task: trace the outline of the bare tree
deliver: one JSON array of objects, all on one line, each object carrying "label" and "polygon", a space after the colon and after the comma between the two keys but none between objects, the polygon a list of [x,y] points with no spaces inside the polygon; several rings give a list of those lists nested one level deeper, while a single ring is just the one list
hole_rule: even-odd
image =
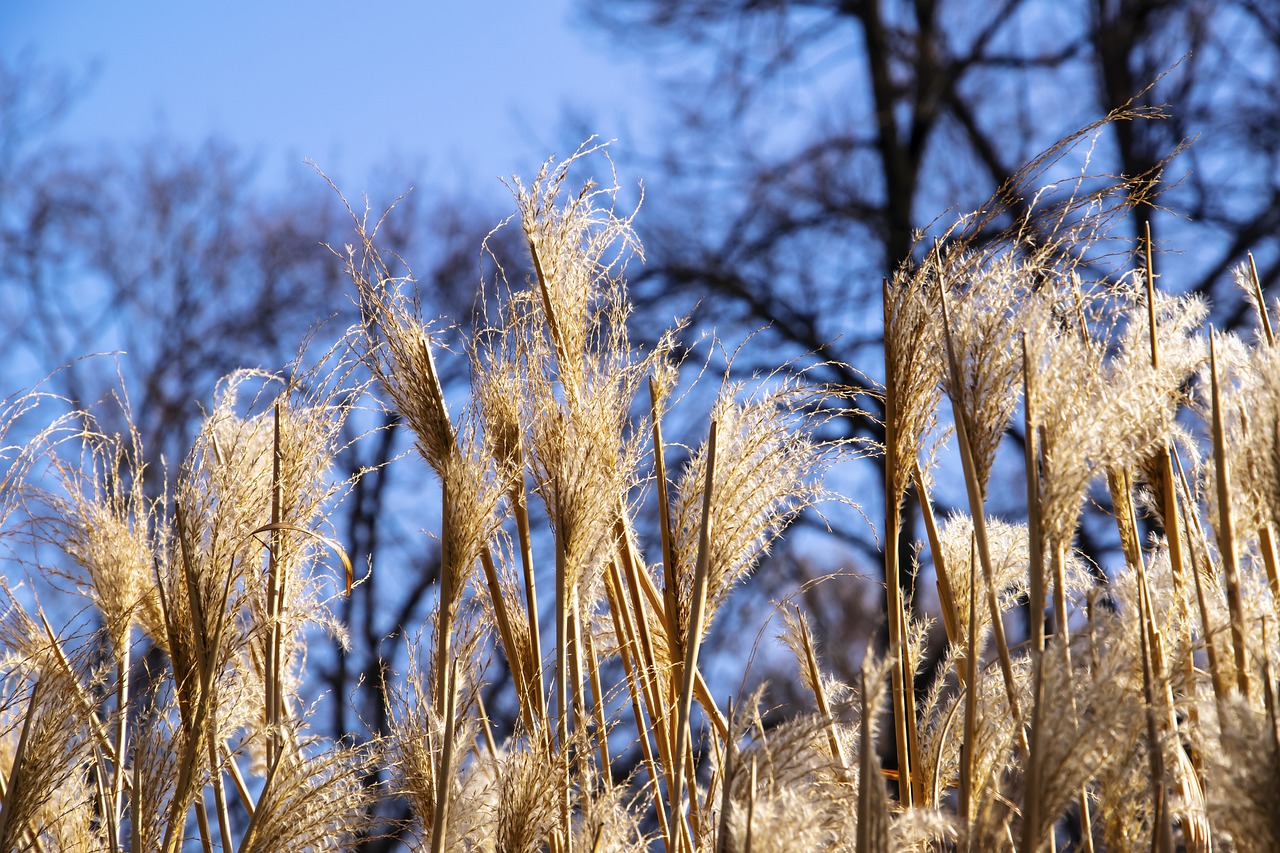
[{"label": "bare tree", "polygon": [[[848,385],[870,415],[845,421],[848,434],[884,440],[871,381],[842,365],[857,365],[875,376],[882,357],[881,281],[905,261],[919,261],[930,242],[916,240],[996,198],[1014,215],[1025,210],[1034,188],[1011,183],[1021,166],[1057,140],[1122,107],[1163,112],[1163,119],[1113,122],[1064,169],[1157,180],[1160,207],[1139,206],[1121,239],[1133,251],[1146,223],[1167,250],[1156,263],[1161,287],[1210,295],[1220,325],[1240,324],[1248,307],[1224,274],[1253,251],[1264,287],[1280,276],[1280,133],[1280,23],[1273,5],[1239,0],[1116,0],[963,2],[959,0],[764,0],[626,0],[583,6],[584,14],[614,36],[620,48],[645,54],[666,80],[672,124],[662,151],[637,169],[646,175],[648,206],[638,225],[650,259],[637,285],[649,310],[667,313],[697,308],[696,320],[728,337],[756,330],[758,365],[739,355],[738,367],[766,369],[787,358],[820,378]],[[855,648],[866,639],[865,585],[844,584],[841,597],[823,592],[816,610],[838,671],[855,678],[857,661],[833,650]],[[775,595],[851,559],[849,550],[827,563],[810,554],[780,560]],[[922,534],[909,501],[899,539],[899,584],[915,591],[911,546]],[[871,572],[878,545],[862,525],[844,534],[856,570]],[[860,495],[875,494],[884,477],[882,459],[868,465]],[[1088,523],[1080,530],[1086,548],[1102,549]]]}]

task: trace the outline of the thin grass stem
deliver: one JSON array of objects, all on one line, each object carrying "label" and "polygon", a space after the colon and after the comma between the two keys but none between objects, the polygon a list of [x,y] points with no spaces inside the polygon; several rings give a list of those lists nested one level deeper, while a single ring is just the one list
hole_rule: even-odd
[{"label": "thin grass stem", "polygon": [[686,764],[691,764],[691,744],[690,719],[694,681],[701,641],[705,611],[710,558],[711,514],[717,447],[717,422],[712,419],[707,442],[707,451],[702,514],[698,553],[696,562],[686,646],[681,677],[682,687],[677,708],[677,722],[673,741],[674,749],[676,790],[671,799],[672,823],[683,822],[684,774]]},{"label": "thin grass stem", "polygon": [[1249,698],[1249,679],[1248,656],[1244,625],[1244,607],[1240,589],[1239,568],[1234,519],[1231,506],[1232,493],[1230,471],[1226,448],[1226,434],[1219,382],[1215,336],[1210,333],[1210,362],[1212,405],[1212,427],[1218,510],[1218,534],[1219,550],[1222,560],[1231,628],[1231,636],[1236,674],[1236,686],[1242,696]]}]

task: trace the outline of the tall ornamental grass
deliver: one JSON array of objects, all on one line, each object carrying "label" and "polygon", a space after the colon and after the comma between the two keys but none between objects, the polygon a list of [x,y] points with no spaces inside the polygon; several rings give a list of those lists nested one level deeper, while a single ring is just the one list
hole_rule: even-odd
[{"label": "tall ornamental grass", "polygon": [[[1026,168],[989,208],[962,219],[884,282],[884,443],[875,448],[827,439],[826,421],[852,414],[848,390],[813,385],[802,370],[721,382],[696,447],[671,447],[663,421],[699,398],[678,394],[681,323],[646,350],[633,342],[625,272],[641,251],[613,184],[568,188],[569,169],[591,149],[512,187],[531,274],[487,282],[473,331],[455,354],[376,244],[377,224],[356,215],[356,242],[342,251],[363,319],[318,367],[279,377],[243,372],[226,378],[186,458],[173,471],[147,469],[137,435],[105,435],[88,412],[68,416],[8,454],[0,511],[16,554],[32,542],[80,599],[81,616],[59,629],[16,581],[0,585],[0,851],[337,851],[394,831],[413,849],[523,851],[1049,850],[1076,838],[1079,850],[1280,850],[1280,726],[1275,672],[1280,598],[1280,352],[1254,269],[1235,273],[1256,311],[1256,331],[1229,335],[1206,328],[1203,302],[1161,292],[1150,238],[1131,251],[1111,236],[1158,178],[1054,180],[1097,128],[1073,136]],[[434,612],[410,666],[391,695],[391,735],[354,746],[317,736],[303,692],[307,640],[317,629],[343,635],[327,605],[358,581],[325,521],[347,485],[330,474],[345,420],[365,387],[351,377],[359,360],[376,394],[409,425],[440,509],[440,571]],[[831,499],[823,474],[874,449],[883,458],[886,649],[866,656],[854,684],[831,678],[823,661],[805,613],[784,603],[784,636],[812,703],[766,725],[761,694],[715,697],[704,675],[701,646],[723,605],[799,512]],[[924,520],[917,585],[936,584],[939,613],[917,612],[898,579],[900,514],[914,492]],[[1104,576],[1075,545],[1089,500],[1109,506],[1124,561]],[[514,730],[495,732],[480,697],[494,655],[509,666]],[[1025,473],[1025,518],[1001,519],[987,509],[998,469]],[[445,395],[439,363],[465,358],[472,386],[465,400]],[[963,486],[964,508],[941,515],[930,497],[938,479]],[[929,631],[945,634],[944,659],[921,690]],[[409,805],[409,826],[380,822],[385,797]],[[5,412],[10,425],[40,400],[24,396]],[[1022,458],[1009,456],[1011,426]]]}]

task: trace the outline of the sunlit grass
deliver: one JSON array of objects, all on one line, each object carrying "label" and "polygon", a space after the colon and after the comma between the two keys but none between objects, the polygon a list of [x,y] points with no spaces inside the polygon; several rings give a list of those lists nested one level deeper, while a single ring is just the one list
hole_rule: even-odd
[{"label": "sunlit grass", "polygon": [[[7,451],[13,474],[2,483],[8,534],[53,546],[92,615],[90,632],[66,636],[5,589],[0,629],[0,850],[329,850],[393,830],[375,820],[377,801],[396,797],[411,808],[410,848],[441,850],[1044,850],[1075,826],[1083,850],[1280,850],[1280,727],[1272,665],[1280,591],[1275,538],[1280,516],[1280,358],[1254,270],[1237,273],[1258,312],[1256,335],[1212,333],[1197,299],[1158,293],[1149,241],[1103,276],[1096,253],[1150,181],[1046,185],[1029,208],[970,216],[884,283],[885,566],[889,649],[864,661],[856,685],[830,678],[805,615],[787,604],[785,639],[813,703],[766,727],[759,694],[718,705],[701,673],[700,645],[723,605],[800,512],[830,499],[823,474],[872,448],[822,439],[824,421],[844,415],[842,388],[816,387],[794,370],[715,390],[704,441],[673,471],[661,424],[676,400],[679,323],[647,350],[633,343],[625,273],[639,246],[612,184],[567,188],[570,166],[608,161],[593,148],[512,187],[532,272],[526,281],[489,281],[476,329],[458,355],[443,349],[412,288],[377,251],[376,224],[356,215],[357,241],[343,253],[364,319],[333,353],[353,352],[374,377],[372,390],[406,421],[439,489],[441,561],[437,605],[411,667],[390,696],[391,734],[357,749],[316,735],[302,693],[307,630],[340,631],[327,602],[351,589],[352,571],[325,522],[345,487],[329,474],[352,399],[352,363],[332,354],[303,376],[232,375],[176,473],[146,469],[136,435],[103,435],[89,414],[60,421],[30,444]],[[911,490],[920,500],[947,647],[931,686],[916,692],[930,623],[898,582],[900,513]],[[1103,582],[1073,543],[1091,489],[1108,493],[1125,564]],[[989,517],[990,473],[1011,426],[1022,437],[1026,520]],[[518,717],[509,735],[495,734],[480,699],[490,653],[506,658]],[[928,491],[939,476],[963,482],[968,511],[936,518]],[[467,359],[473,393],[448,400],[436,364],[439,358]],[[944,471],[932,441],[949,425],[960,466]],[[1087,133],[1070,139],[1019,177],[1040,176]],[[648,554],[637,532],[641,514],[659,532]],[[897,770],[882,770],[877,745],[897,755]],[[955,421],[939,425],[944,397]]]}]

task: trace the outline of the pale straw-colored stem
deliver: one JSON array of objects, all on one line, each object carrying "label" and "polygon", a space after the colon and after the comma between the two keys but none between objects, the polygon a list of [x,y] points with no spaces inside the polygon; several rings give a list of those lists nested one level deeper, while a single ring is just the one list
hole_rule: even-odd
[{"label": "pale straw-colored stem", "polygon": [[[940,530],[929,493],[925,484],[924,474],[917,461],[913,475],[934,567],[939,598],[939,603],[948,640],[951,645],[960,646],[965,639],[961,634],[960,622],[950,570],[946,565],[941,542]],[[957,673],[962,685],[965,677],[959,674],[962,670],[961,662],[957,660]]]},{"label": "pale straw-colored stem", "polygon": [[453,761],[455,748],[457,667],[455,662],[451,662],[445,678],[445,696],[443,720],[443,741],[435,788],[436,798],[432,829],[432,838],[431,849],[432,853],[441,853],[445,850],[450,812],[451,788],[454,774]]},{"label": "pale straw-colored stem", "polygon": [[[18,800],[22,794],[27,761],[27,749],[30,742],[30,733],[36,717],[42,695],[43,681],[38,679],[32,686],[17,745],[12,756],[11,767],[4,794],[5,802],[10,804]],[[13,836],[24,831],[27,827],[15,826],[11,820],[13,809],[10,807],[0,808],[0,849],[8,850],[14,847]]]},{"label": "pale straw-colored stem", "polygon": [[520,714],[530,732],[537,731],[536,721],[535,695],[542,692],[531,683],[531,667],[524,659],[520,648],[515,642],[510,617],[500,585],[497,569],[490,550],[486,545],[481,551],[481,564],[486,584],[493,607],[499,637],[507,656],[509,666],[518,697]]},{"label": "pale straw-colored stem", "polygon": [[801,647],[804,654],[804,662],[809,680],[815,695],[815,701],[819,714],[828,723],[825,727],[831,758],[844,774],[848,770],[847,763],[837,735],[836,722],[822,679],[810,630],[798,606],[793,606]]},{"label": "pale straw-colored stem", "polygon": [[[642,593],[649,607],[658,618],[659,623],[667,630],[669,639],[675,632],[673,617],[666,612],[664,599],[657,590],[652,579],[641,562],[625,521],[620,520],[618,528],[624,544],[623,560],[627,571],[628,581]],[[694,696],[707,715],[711,724],[722,741],[728,737],[729,731],[728,719],[715,702],[700,669],[695,671]],[[679,681],[672,681],[672,702],[678,694]],[[637,598],[636,608],[641,608]],[[676,657],[676,662],[682,658]]]},{"label": "pale straw-colored stem", "polygon": [[1215,335],[1210,332],[1210,361],[1212,404],[1212,425],[1218,510],[1218,529],[1219,552],[1221,556],[1231,625],[1231,635],[1236,673],[1236,686],[1242,696],[1248,699],[1250,686],[1248,656],[1244,623],[1244,607],[1241,592],[1235,525],[1231,505],[1231,490],[1230,465],[1226,452],[1226,437],[1218,373]]},{"label": "pale straw-colored stem", "polygon": [[1253,253],[1247,253],[1252,283],[1261,327],[1268,347],[1275,347],[1275,336],[1269,316],[1265,298]]},{"label": "pale straw-colored stem", "polygon": [[[899,538],[901,530],[901,508],[903,496],[898,484],[906,479],[899,475],[899,469],[907,460],[897,460],[898,402],[892,367],[887,364],[885,388],[885,525],[884,574],[886,594],[886,616],[892,661],[890,675],[895,744],[899,775],[899,796],[903,804],[910,807],[914,800],[916,785],[912,772],[915,756],[910,744],[915,722],[912,710],[914,695],[913,671],[909,666],[904,614],[905,608],[900,580]],[[887,281],[884,281],[884,295],[886,360],[888,356],[890,300]]]},{"label": "pale straw-colored stem", "polygon": [[[671,535],[671,529],[669,488],[665,460],[665,447],[662,432],[657,385],[654,378],[649,376],[650,408],[652,423],[654,462],[654,474],[657,492],[664,581],[663,596],[665,613],[672,614],[679,613],[678,602],[679,588]],[[684,651],[677,646],[673,649],[676,657]],[[672,640],[676,639],[673,631]]]},{"label": "pale straw-colored stem", "polygon": [[542,646],[540,624],[540,615],[532,551],[531,530],[528,512],[527,491],[522,473],[512,487],[511,500],[517,528],[517,537],[523,573],[530,643],[530,656],[531,678],[537,717],[544,731],[548,733],[547,743],[549,744],[549,726],[543,674]]},{"label": "pale straw-colored stem", "polygon": [[976,549],[971,541],[969,576],[969,609],[967,645],[965,657],[966,678],[965,689],[964,735],[961,742],[959,804],[961,827],[967,850],[971,850],[969,834],[974,818],[975,752],[977,741],[977,697],[978,648],[976,617],[977,582]]},{"label": "pale straw-colored stem", "polygon": [[692,747],[689,729],[694,680],[702,637],[705,614],[710,559],[711,513],[717,446],[717,422],[712,420],[708,439],[701,525],[684,659],[681,675],[682,687],[677,708],[677,722],[674,739],[675,749],[675,776],[676,789],[671,798],[672,823],[683,822],[684,774],[687,752],[691,752]]},{"label": "pale straw-colored stem", "polygon": [[592,693],[594,722],[596,727],[596,736],[601,764],[601,776],[607,790],[612,788],[611,762],[608,744],[608,731],[602,685],[599,670],[599,666],[591,631],[586,631],[583,635],[586,654],[588,679]]},{"label": "pale straw-colored stem", "polygon": [[999,604],[986,524],[983,487],[979,481],[970,441],[969,416],[961,372],[949,326],[949,317],[945,288],[940,289],[946,346],[951,378],[957,437],[969,502],[975,540],[986,586],[988,607],[991,615],[992,630],[1009,706],[1025,750],[1027,746],[1010,654]]},{"label": "pale straw-colored stem", "polygon": [[[621,582],[616,565],[611,562],[605,577],[609,610],[619,642],[619,653],[627,682],[632,711],[646,766],[652,784],[655,812],[660,824],[659,829],[667,849],[673,849],[673,840],[670,832],[667,815],[662,800],[658,763],[654,754],[650,734],[656,734],[656,725],[653,729],[646,723],[642,707],[648,704],[650,718],[656,720],[654,709],[657,705],[643,672],[643,664],[637,661],[638,644],[634,627],[621,593]],[[663,767],[672,767],[665,751],[669,742],[662,736],[657,736],[659,755]]]}]

